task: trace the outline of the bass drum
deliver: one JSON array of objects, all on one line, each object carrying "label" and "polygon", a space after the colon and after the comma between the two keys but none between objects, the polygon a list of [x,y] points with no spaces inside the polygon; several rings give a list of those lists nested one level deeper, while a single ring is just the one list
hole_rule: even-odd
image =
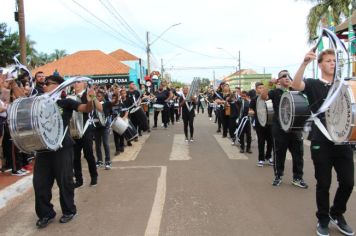
[{"label": "bass drum", "polygon": [[306,95],[298,91],[290,91],[284,93],[281,98],[279,106],[279,121],[282,128],[285,132],[296,131],[303,130],[304,126],[306,120],[310,117],[311,113]]},{"label": "bass drum", "polygon": [[137,137],[138,137],[138,133],[131,121],[128,121],[128,126],[126,130],[123,134],[124,138],[128,141],[130,141]]},{"label": "bass drum", "polygon": [[60,148],[63,136],[64,129],[61,114],[58,107],[52,99],[43,95],[41,96],[26,98],[20,98],[14,101],[10,106],[8,110],[8,121],[10,134],[15,145],[24,153],[33,153],[37,151],[46,150],[54,151]]},{"label": "bass drum", "polygon": [[139,128],[145,132],[146,131],[149,129],[147,117],[144,111],[141,106],[137,106],[139,107],[134,108],[131,110],[130,111],[130,119],[131,119],[137,124]]},{"label": "bass drum", "polygon": [[[73,111],[72,116],[69,123],[69,130],[72,138],[77,139],[81,139],[84,134],[84,122],[83,113],[75,111]],[[80,103],[81,103],[81,99],[78,97],[74,95],[68,95],[67,98],[71,99]]]},{"label": "bass drum", "polygon": [[[326,123],[326,127],[331,138],[335,143],[355,143],[356,141],[356,80],[352,79],[354,80],[345,81],[342,85],[339,96],[336,97],[336,98],[325,113]],[[339,84],[334,84],[337,86]]]},{"label": "bass drum", "polygon": [[262,127],[265,127],[267,125],[271,125],[273,120],[273,117],[274,113],[272,100],[266,100],[268,101],[262,100],[260,96],[257,98],[256,105],[257,117],[258,121]]}]

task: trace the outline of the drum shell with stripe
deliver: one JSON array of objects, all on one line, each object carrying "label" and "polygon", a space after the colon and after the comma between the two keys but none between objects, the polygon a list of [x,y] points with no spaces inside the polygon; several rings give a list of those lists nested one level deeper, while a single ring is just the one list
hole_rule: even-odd
[{"label": "drum shell with stripe", "polygon": [[14,101],[9,107],[8,112],[9,131],[13,141],[20,150],[25,153],[33,153],[37,151],[48,150],[54,151],[60,148],[64,130],[61,114],[58,107],[51,98],[44,96],[36,96],[38,97],[20,98]]},{"label": "drum shell with stripe", "polygon": [[153,103],[153,109],[156,111],[162,111],[164,109],[164,105],[163,104],[159,104],[155,103],[154,105]]},{"label": "drum shell with stripe", "polygon": [[271,125],[273,121],[273,117],[274,113],[272,100],[268,100],[266,101],[264,100],[259,96],[256,101],[256,108],[257,114],[256,114],[258,121],[262,127],[265,127],[267,125]]},{"label": "drum shell with stripe", "polygon": [[281,127],[285,132],[298,131],[302,131],[304,127],[305,121],[310,117],[311,113],[306,95],[300,92],[296,91],[290,91],[284,93],[281,98],[279,106],[279,120]]},{"label": "drum shell with stripe", "polygon": [[[329,108],[325,113],[326,125],[327,130],[332,140],[336,143],[356,143],[356,80],[352,79],[354,80],[345,81],[342,85],[340,93],[332,103]],[[337,81],[335,86],[338,86]]]}]

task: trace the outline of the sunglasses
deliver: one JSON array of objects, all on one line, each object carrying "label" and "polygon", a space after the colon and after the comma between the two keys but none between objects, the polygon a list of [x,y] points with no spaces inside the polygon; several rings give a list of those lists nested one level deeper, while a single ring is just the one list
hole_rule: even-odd
[{"label": "sunglasses", "polygon": [[58,83],[48,81],[44,83],[44,85],[49,86],[49,85],[58,84]]},{"label": "sunglasses", "polygon": [[289,78],[289,75],[287,74],[285,74],[280,77],[279,78],[279,79],[284,78]]}]

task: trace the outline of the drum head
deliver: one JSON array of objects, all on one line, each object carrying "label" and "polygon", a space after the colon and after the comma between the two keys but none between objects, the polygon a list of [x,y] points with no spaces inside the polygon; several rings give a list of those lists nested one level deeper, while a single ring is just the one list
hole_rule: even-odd
[{"label": "drum head", "polygon": [[57,150],[61,146],[61,142],[64,130],[61,114],[58,107],[53,100],[46,97],[40,96],[36,107],[34,107],[34,118],[42,139],[43,141],[50,150]]},{"label": "drum head", "polygon": [[294,115],[294,103],[293,98],[290,93],[287,92],[282,95],[279,106],[279,118],[280,124],[283,130],[285,131],[289,131],[293,123]]},{"label": "drum head", "polygon": [[[355,105],[355,100],[352,87],[347,84],[343,84],[341,88],[340,94],[336,98],[325,113],[326,123],[327,129],[331,137],[334,142],[339,143],[354,141],[356,140],[350,140],[352,133],[353,127],[355,126],[355,122],[354,113],[356,108]],[[356,83],[354,80],[353,83]]]},{"label": "drum head", "polygon": [[267,123],[267,106],[265,100],[261,99],[260,95],[257,99],[256,104],[257,118],[261,126],[265,127]]}]

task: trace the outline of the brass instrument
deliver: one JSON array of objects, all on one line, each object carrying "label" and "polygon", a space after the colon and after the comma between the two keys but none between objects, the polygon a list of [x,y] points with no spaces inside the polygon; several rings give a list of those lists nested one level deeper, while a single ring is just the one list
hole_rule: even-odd
[{"label": "brass instrument", "polygon": [[191,102],[191,101],[193,97],[197,97],[199,94],[200,83],[200,79],[198,78],[194,78],[192,82],[188,93],[185,99],[187,102]]}]

